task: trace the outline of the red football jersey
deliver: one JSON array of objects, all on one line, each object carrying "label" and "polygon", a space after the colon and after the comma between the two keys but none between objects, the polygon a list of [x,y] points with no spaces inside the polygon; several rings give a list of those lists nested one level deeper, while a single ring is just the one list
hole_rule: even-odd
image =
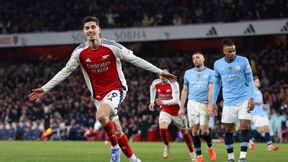
[{"label": "red football jersey", "polygon": [[73,52],[69,60],[64,68],[60,71],[47,83],[42,87],[46,93],[60,82],[66,78],[80,65],[87,86],[90,91],[93,98],[100,101],[104,98],[106,94],[113,90],[129,90],[122,70],[121,59],[123,59],[137,66],[142,68],[159,74],[162,70],[156,67],[150,63],[134,55],[132,51],[128,49],[114,41],[106,39],[101,39],[101,43],[98,48],[94,50],[88,47],[88,42],[79,45]]},{"label": "red football jersey", "polygon": [[154,103],[156,95],[157,92],[157,98],[163,100],[163,105],[160,106],[162,112],[163,111],[168,113],[171,115],[176,116],[178,115],[179,105],[179,84],[176,82],[172,82],[168,81],[167,83],[162,83],[160,79],[155,79],[157,80],[154,80],[150,87],[150,103]]}]

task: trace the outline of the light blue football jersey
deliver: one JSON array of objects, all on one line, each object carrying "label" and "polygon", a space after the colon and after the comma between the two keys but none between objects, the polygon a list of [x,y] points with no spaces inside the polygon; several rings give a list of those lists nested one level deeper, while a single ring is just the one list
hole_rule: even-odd
[{"label": "light blue football jersey", "polygon": [[187,70],[186,71],[184,75],[184,85],[187,85],[189,90],[188,95],[188,99],[191,100],[207,104],[208,102],[208,86],[209,84],[213,84],[214,80],[214,71],[206,67],[202,70],[197,70],[194,68]]},{"label": "light blue football jersey", "polygon": [[[248,100],[250,96],[249,93],[249,89],[248,84],[253,84],[254,86],[251,67],[247,58],[245,57],[236,55],[235,59],[232,62],[228,63],[225,59],[225,57],[222,58],[218,60],[214,63],[214,70],[215,82],[221,80],[223,98],[224,100],[224,105],[230,106],[232,105],[236,105]],[[248,83],[246,78],[248,74],[251,80],[252,78],[252,83]],[[217,97],[214,92],[213,97]],[[213,99],[213,104],[215,100],[216,99]],[[254,95],[253,93],[252,96]]]},{"label": "light blue football jersey", "polygon": [[[256,90],[255,88],[254,101],[255,99],[255,106],[252,112],[252,115],[265,116],[266,116],[266,113],[264,109],[263,98],[263,96],[260,90]],[[260,104],[256,104],[256,102],[263,102]]]}]

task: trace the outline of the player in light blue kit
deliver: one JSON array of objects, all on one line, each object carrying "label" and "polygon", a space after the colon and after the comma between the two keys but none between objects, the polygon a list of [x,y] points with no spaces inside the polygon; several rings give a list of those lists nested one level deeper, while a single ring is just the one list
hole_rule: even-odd
[{"label": "player in light blue kit", "polygon": [[189,126],[192,127],[192,131],[193,141],[197,156],[196,162],[204,162],[201,150],[200,131],[204,140],[207,142],[209,155],[211,161],[216,161],[216,155],[214,150],[212,146],[212,142],[211,137],[209,131],[209,124],[208,105],[212,108],[213,80],[214,71],[204,66],[205,59],[202,53],[198,52],[192,55],[193,63],[195,67],[186,71],[184,77],[184,83],[183,88],[181,94],[181,101],[180,108],[178,113],[180,116],[184,114],[184,106],[188,95],[187,113],[189,121]]},{"label": "player in light blue kit", "polygon": [[246,156],[249,140],[249,127],[250,121],[252,117],[251,112],[255,106],[254,99],[254,85],[252,71],[248,59],[245,57],[236,55],[236,48],[233,42],[228,39],[223,39],[223,52],[225,56],[214,63],[214,73],[215,71],[213,98],[213,106],[212,115],[216,115],[217,108],[216,104],[220,89],[222,84],[222,90],[224,103],[221,122],[224,124],[225,132],[225,142],[228,155],[228,162],[233,162],[235,161],[233,149],[233,134],[235,130],[235,124],[239,118],[240,122],[241,138],[240,137],[241,146],[241,150],[240,155],[239,162],[246,162]]},{"label": "player in light blue kit", "polygon": [[[256,128],[258,133],[261,134],[264,132],[265,132],[265,138],[267,145],[267,150],[269,151],[273,151],[279,149],[279,147],[272,145],[272,141],[270,135],[269,122],[265,109],[263,102],[263,96],[259,88],[261,85],[258,76],[254,76],[255,92],[254,99],[255,97],[255,107],[252,113],[252,121]],[[255,133],[252,138],[249,142],[249,146],[252,151],[254,150],[254,144],[256,132]]]}]

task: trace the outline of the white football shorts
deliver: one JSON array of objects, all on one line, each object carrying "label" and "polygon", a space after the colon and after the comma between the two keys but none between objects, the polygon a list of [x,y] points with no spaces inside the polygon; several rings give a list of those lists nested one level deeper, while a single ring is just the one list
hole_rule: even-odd
[{"label": "white football shorts", "polygon": [[256,126],[254,127],[258,127],[269,126],[269,121],[267,116],[265,115],[266,116],[254,115],[252,118],[253,124]]},{"label": "white football shorts", "polygon": [[173,116],[166,112],[162,111],[160,111],[159,121],[159,125],[162,122],[166,122],[170,124],[171,122],[180,129],[185,128],[187,128],[187,121],[186,117]]},{"label": "white football shorts", "polygon": [[191,127],[198,124],[202,126],[208,126],[209,124],[208,106],[208,104],[206,104],[191,100],[188,100],[187,107],[187,113],[189,122],[189,126]]},{"label": "white football shorts", "polygon": [[119,107],[120,105],[124,100],[126,96],[126,92],[128,91],[118,90],[113,90],[110,92],[100,101],[95,100],[95,105],[97,109],[104,103],[110,105],[110,106],[112,109],[112,113],[110,114],[110,118],[113,122],[114,121],[118,119],[119,119],[118,112]]},{"label": "white football shorts", "polygon": [[225,106],[224,104],[223,109],[221,122],[224,123],[235,123],[239,120],[237,119],[244,120],[251,120],[252,118],[251,112],[248,112],[248,101],[245,101],[245,102],[235,105],[229,106]]}]

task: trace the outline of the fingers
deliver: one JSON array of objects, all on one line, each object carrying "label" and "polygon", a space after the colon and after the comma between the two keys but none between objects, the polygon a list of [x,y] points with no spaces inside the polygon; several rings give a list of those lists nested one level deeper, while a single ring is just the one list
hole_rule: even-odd
[{"label": "fingers", "polygon": [[176,81],[177,81],[177,77],[174,75],[170,73],[164,72],[162,72],[161,75],[162,76],[169,80],[173,82]]},{"label": "fingers", "polygon": [[30,101],[35,101],[33,100],[37,99],[37,94],[35,94],[34,92],[32,93],[28,96]]},{"label": "fingers", "polygon": [[168,79],[173,82],[174,82],[178,79],[177,78],[175,75],[168,73],[167,79]]},{"label": "fingers", "polygon": [[38,89],[32,89],[32,93],[29,94],[28,97],[30,101],[36,101],[34,100],[39,101],[40,98],[44,95],[44,91],[40,88],[36,88]]}]

